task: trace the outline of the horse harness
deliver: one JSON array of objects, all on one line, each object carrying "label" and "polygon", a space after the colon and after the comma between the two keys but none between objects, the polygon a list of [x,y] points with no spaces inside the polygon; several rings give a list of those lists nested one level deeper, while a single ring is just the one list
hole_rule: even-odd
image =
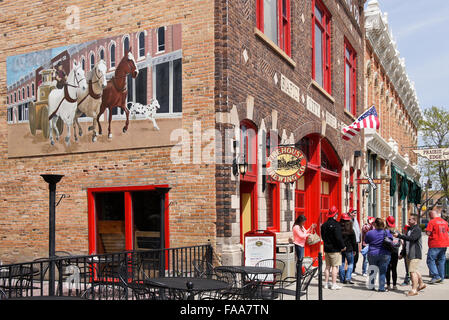
[{"label": "horse harness", "polygon": [[59,103],[57,107],[53,113],[49,116],[49,120],[51,120],[56,114],[59,109],[60,106],[64,100],[66,100],[70,103],[74,103],[77,102],[77,98],[73,99],[70,95],[68,91],[68,87],[70,86],[78,89],[80,81],[85,80],[85,78],[78,80],[75,72],[74,76],[77,83],[77,86],[65,83],[64,86],[64,96]]}]

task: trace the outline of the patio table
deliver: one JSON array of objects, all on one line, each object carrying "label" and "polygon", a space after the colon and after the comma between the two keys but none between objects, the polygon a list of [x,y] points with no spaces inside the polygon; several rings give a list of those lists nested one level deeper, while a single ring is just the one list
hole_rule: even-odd
[{"label": "patio table", "polygon": [[188,300],[194,300],[194,296],[200,293],[227,289],[231,286],[228,283],[218,280],[206,278],[180,277],[158,277],[160,278],[145,279],[144,283],[148,286],[156,288],[174,290],[188,293]]}]

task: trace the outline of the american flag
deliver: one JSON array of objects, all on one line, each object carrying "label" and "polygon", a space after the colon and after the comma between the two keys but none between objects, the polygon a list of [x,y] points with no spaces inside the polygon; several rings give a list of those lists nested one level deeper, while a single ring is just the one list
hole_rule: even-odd
[{"label": "american flag", "polygon": [[374,128],[379,129],[380,125],[380,122],[374,105],[364,112],[358,119],[348,126],[342,128],[342,134],[343,134],[342,138],[345,140],[349,140],[359,132],[363,128]]}]

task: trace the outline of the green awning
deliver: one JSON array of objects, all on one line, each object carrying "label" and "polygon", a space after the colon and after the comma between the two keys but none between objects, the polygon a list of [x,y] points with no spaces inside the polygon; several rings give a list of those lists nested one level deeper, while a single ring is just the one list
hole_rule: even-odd
[{"label": "green awning", "polygon": [[408,193],[408,188],[409,190],[407,177],[404,173],[404,175],[401,180],[400,189],[400,200],[404,200],[407,197]]},{"label": "green awning", "polygon": [[390,189],[390,196],[394,196],[395,193],[397,188],[397,173],[396,169],[394,165],[392,165],[391,168],[391,172]]}]

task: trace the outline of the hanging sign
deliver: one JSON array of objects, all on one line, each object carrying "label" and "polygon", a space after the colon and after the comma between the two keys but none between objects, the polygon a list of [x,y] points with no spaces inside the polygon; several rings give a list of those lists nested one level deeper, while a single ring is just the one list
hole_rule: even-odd
[{"label": "hanging sign", "polygon": [[435,148],[433,149],[422,149],[414,150],[412,151],[420,156],[421,156],[433,161],[440,161],[449,160],[449,148]]},{"label": "hanging sign", "polygon": [[304,173],[307,164],[307,160],[305,156],[302,151],[296,148],[292,147],[278,147],[271,153],[268,159],[266,164],[267,172],[273,180],[285,183],[293,182],[299,179]]}]

